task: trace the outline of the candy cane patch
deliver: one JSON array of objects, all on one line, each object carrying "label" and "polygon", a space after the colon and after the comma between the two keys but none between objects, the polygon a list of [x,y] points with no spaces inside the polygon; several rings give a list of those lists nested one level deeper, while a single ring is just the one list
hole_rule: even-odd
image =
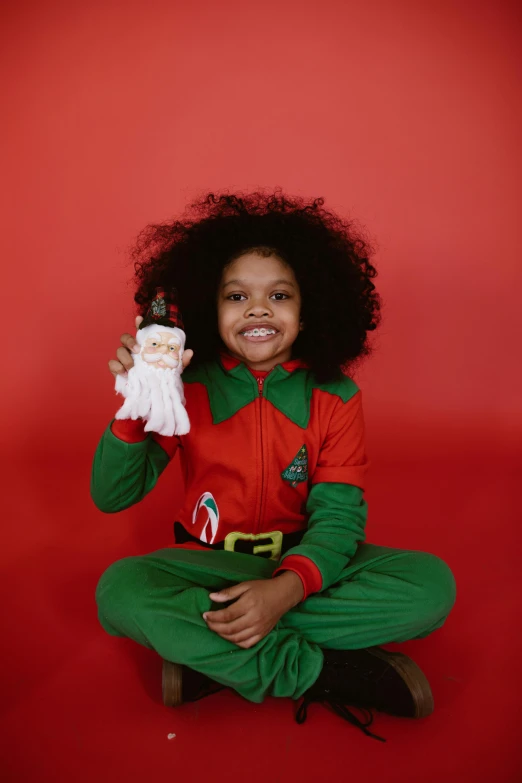
[{"label": "candy cane patch", "polygon": [[196,504],[192,518],[192,524],[195,524],[199,513],[202,508],[205,510],[207,517],[201,535],[201,539],[207,543],[213,543],[217,532],[219,521],[219,512],[217,504],[213,496],[210,492],[206,492],[201,495]]}]

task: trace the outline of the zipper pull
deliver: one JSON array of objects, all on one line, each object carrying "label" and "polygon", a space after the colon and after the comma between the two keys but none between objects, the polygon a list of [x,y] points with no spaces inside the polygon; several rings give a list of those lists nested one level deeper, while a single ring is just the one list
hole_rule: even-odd
[{"label": "zipper pull", "polygon": [[258,377],[257,380],[259,392],[259,396],[263,396],[263,392],[264,378]]}]

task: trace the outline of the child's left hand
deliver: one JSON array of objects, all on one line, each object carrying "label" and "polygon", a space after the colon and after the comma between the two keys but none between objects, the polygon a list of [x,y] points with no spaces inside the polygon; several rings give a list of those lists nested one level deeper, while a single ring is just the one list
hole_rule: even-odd
[{"label": "child's left hand", "polygon": [[218,602],[226,602],[237,599],[232,605],[222,610],[206,612],[203,616],[209,628],[225,639],[232,642],[245,649],[250,648],[267,635],[286,612],[300,601],[303,595],[303,586],[298,575],[288,570],[272,579],[258,580],[243,582],[210,595],[211,600]]}]

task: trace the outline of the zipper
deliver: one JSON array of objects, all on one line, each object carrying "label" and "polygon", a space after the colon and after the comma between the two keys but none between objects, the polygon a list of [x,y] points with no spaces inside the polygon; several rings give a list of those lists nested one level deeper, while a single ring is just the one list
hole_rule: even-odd
[{"label": "zipper", "polygon": [[263,436],[263,422],[262,418],[263,412],[263,391],[265,378],[256,377],[259,393],[259,422],[261,462],[261,484],[260,501],[258,517],[256,521],[256,532],[260,531],[262,513],[264,506],[265,467],[264,443]]}]

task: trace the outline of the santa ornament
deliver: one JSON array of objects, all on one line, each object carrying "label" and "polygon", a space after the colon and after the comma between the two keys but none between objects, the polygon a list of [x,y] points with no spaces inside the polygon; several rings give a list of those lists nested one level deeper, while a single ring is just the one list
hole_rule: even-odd
[{"label": "santa ornament", "polygon": [[156,288],[156,294],[144,319],[139,326],[135,336],[141,352],[133,354],[134,365],[126,375],[116,375],[115,389],[125,397],[125,402],[116,414],[115,419],[143,419],[146,423],[144,429],[168,436],[187,434],[191,427],[185,407],[185,400],[181,375],[183,368],[182,360],[186,337],[178,308],[175,288],[169,294],[162,288]]}]

